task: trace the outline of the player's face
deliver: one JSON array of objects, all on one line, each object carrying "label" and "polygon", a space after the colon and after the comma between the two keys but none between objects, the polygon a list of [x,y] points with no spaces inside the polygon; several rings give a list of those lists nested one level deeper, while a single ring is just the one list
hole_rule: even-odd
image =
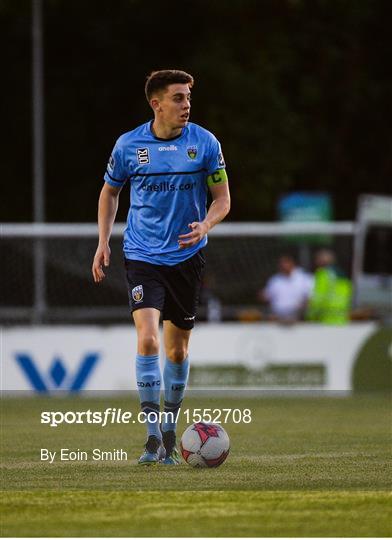
[{"label": "player's face", "polygon": [[169,127],[175,129],[185,127],[189,119],[190,113],[190,90],[188,84],[173,84],[168,86],[166,91],[160,95],[157,101],[157,107],[153,109],[158,113],[160,121],[161,121]]}]

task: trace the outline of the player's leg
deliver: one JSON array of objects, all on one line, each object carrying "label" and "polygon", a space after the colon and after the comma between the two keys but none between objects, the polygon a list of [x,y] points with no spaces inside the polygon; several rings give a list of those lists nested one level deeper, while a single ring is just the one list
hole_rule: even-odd
[{"label": "player's leg", "polygon": [[164,408],[165,416],[161,426],[166,455],[165,464],[179,464],[179,457],[176,445],[176,428],[178,416],[188,380],[189,372],[188,346],[191,330],[186,330],[178,327],[169,320],[165,320],[163,324],[164,330],[164,335],[165,353],[166,357],[163,375],[164,385]]},{"label": "player's leg", "polygon": [[160,311],[163,307],[164,299],[164,289],[155,266],[139,261],[125,260],[130,305],[135,323],[137,334],[136,377],[142,412],[146,415],[146,423],[148,439],[144,453],[138,462],[144,464],[155,463],[163,456],[159,421],[161,377],[159,359],[159,325]]},{"label": "player's leg", "polygon": [[204,258],[200,252],[165,273],[165,282],[166,294],[163,312],[164,326],[164,340],[166,357],[164,370],[165,404],[164,412],[172,413],[172,417],[165,419],[162,425],[162,433],[166,454],[165,464],[179,464],[179,457],[176,448],[176,419],[185,393],[189,372],[188,345],[191,332],[194,324],[204,266]]},{"label": "player's leg", "polygon": [[161,378],[159,359],[159,325],[160,311],[154,308],[143,308],[133,312],[137,335],[136,378],[141,406],[141,410],[146,416],[147,435],[148,437],[144,452],[139,460],[139,464],[146,464],[157,463],[159,459],[163,458],[161,433],[159,425],[160,398]]}]

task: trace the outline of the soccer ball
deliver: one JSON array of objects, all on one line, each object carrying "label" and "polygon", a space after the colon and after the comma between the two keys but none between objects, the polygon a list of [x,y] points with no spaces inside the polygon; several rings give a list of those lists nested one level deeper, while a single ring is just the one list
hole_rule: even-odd
[{"label": "soccer ball", "polygon": [[217,467],[223,463],[229,454],[230,444],[229,438],[225,430],[220,425],[213,423],[208,423],[198,422],[188,427],[182,435],[180,446],[182,455],[185,461],[190,465],[194,467]]}]

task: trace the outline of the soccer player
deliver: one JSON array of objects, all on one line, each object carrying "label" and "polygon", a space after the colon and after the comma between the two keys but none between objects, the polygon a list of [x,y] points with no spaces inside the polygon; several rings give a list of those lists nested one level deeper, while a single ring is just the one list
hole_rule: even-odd
[{"label": "soccer player", "polygon": [[[161,380],[159,357],[159,319],[162,312],[164,345],[166,358],[163,372],[164,394],[164,411],[174,413],[160,424],[156,414],[147,416],[147,440],[144,451],[139,460],[140,464],[162,463],[172,465],[180,463],[176,445],[176,417],[182,402],[189,372],[188,345],[195,318],[204,266],[202,248],[207,244],[207,232],[226,216],[230,208],[230,197],[225,164],[220,144],[212,133],[189,121],[191,92],[194,78],[182,70],[163,70],[150,73],[145,86],[146,97],[154,113],[154,119],[121,136],[117,141],[109,160],[98,205],[99,241],[92,267],[93,278],[97,284],[105,278],[103,267],[109,266],[110,256],[109,240],[118,205],[120,191],[126,182],[130,181],[130,205],[124,237],[124,253],[130,305],[137,333],[136,377],[142,411],[159,413]],[[207,195],[209,189],[212,201],[207,213]]]}]

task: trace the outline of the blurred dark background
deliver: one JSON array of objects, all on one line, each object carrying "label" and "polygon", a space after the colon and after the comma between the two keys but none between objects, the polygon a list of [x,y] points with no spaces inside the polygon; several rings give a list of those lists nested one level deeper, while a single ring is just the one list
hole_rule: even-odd
[{"label": "blurred dark background", "polygon": [[[144,95],[144,80],[149,71],[164,68],[179,68],[191,72],[196,79],[191,120],[208,128],[221,140],[231,181],[233,204],[230,220],[275,220],[277,198],[281,193],[296,190],[322,190],[332,193],[336,219],[354,219],[358,194],[363,193],[389,193],[392,174],[391,101],[392,94],[390,18],[391,0],[256,0],[200,1],[174,0],[168,3],[138,0],[44,0],[46,191],[46,218],[53,222],[95,222],[97,201],[107,160],[116,137],[152,117]],[[1,117],[3,192],[1,221],[32,221],[32,204],[31,77],[31,4],[29,0],[0,0],[0,43],[2,54]],[[123,195],[118,219],[125,219],[128,200]]]}]

